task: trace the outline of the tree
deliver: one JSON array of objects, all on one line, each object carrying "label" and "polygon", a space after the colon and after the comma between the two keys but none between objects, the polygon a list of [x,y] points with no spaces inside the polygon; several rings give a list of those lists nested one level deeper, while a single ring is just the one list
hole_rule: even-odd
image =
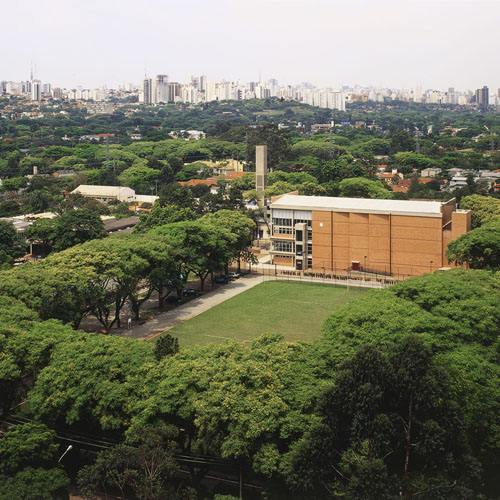
[{"label": "tree", "polygon": [[130,417],[130,405],[135,403],[140,396],[141,388],[139,381],[145,374],[144,368],[149,363],[154,364],[153,346],[143,342],[119,337],[94,334],[82,334],[75,340],[56,344],[52,350],[49,364],[41,369],[29,394],[30,408],[36,417],[50,423],[59,422],[70,426],[79,423],[104,430],[126,430]]},{"label": "tree", "polygon": [[189,208],[182,208],[174,204],[163,207],[159,203],[155,203],[152,208],[150,213],[146,215],[142,215],[139,224],[134,229],[135,232],[142,232],[160,226],[177,222],[195,220],[197,215]]},{"label": "tree", "polygon": [[20,257],[24,255],[26,251],[26,247],[21,240],[17,237],[17,232],[12,222],[8,221],[0,220],[0,250],[10,257],[15,258]]},{"label": "tree", "polygon": [[156,341],[155,346],[155,356],[158,361],[162,360],[165,357],[174,354],[176,354],[179,350],[178,338],[173,337],[169,334],[164,334],[159,337]]},{"label": "tree", "polygon": [[362,178],[350,178],[348,179],[343,179],[339,184],[339,195],[347,197],[367,198],[386,199],[394,198],[391,190],[390,192],[381,181]]},{"label": "tree", "polygon": [[240,270],[241,260],[248,262],[254,262],[253,254],[248,251],[248,248],[251,244],[253,232],[256,230],[256,223],[242,213],[229,210],[222,210],[211,214],[204,215],[201,220],[227,230],[232,234],[236,236],[232,250],[232,255],[238,260],[238,273]]},{"label": "tree", "polygon": [[98,214],[89,210],[84,209],[80,210],[69,210],[57,218],[55,222],[53,245],[53,250],[60,251],[69,248],[73,246],[90,240],[103,238],[107,235],[104,229],[104,225]]},{"label": "tree", "polygon": [[461,200],[460,205],[461,208],[471,210],[471,220],[473,229],[478,227],[484,224],[495,220],[500,219],[500,199],[495,198],[488,196],[482,196],[475,194],[474,195],[466,196]]},{"label": "tree", "polygon": [[397,167],[400,172],[405,173],[411,173],[415,169],[419,171],[423,170],[423,169],[435,166],[435,161],[425,155],[412,152],[399,152],[394,155],[394,160]]},{"label": "tree", "polygon": [[415,141],[410,136],[406,130],[400,129],[393,133],[391,138],[390,151],[391,153],[395,153],[405,151],[413,151],[415,148]]},{"label": "tree", "polygon": [[56,219],[36,219],[33,223],[25,232],[25,236],[30,242],[35,243],[35,242],[40,243],[47,249],[47,252],[49,252],[51,248],[56,237]]},{"label": "tree", "polygon": [[169,205],[175,205],[181,208],[192,208],[193,204],[193,194],[187,187],[178,185],[177,183],[167,184],[161,191],[160,190],[158,203],[162,206]]},{"label": "tree", "polygon": [[179,284],[178,268],[176,263],[177,255],[177,250],[171,246],[166,238],[158,235],[148,234],[141,234],[126,238],[125,242],[128,248],[127,250],[141,259],[141,266],[136,276],[143,279],[146,286],[139,286],[139,280],[136,287],[131,287],[128,296],[135,320],[139,320],[140,308],[151,296],[154,291],[158,291],[159,297],[159,307],[163,307],[165,296],[171,292],[176,291]]},{"label": "tree", "polygon": [[451,390],[446,371],[437,364],[430,350],[416,336],[408,336],[388,348],[385,354],[373,346],[364,347],[340,366],[336,378],[336,383],[321,396],[318,409],[321,420],[306,434],[292,454],[292,473],[289,479],[296,487],[315,492],[320,498],[330,498],[335,494],[354,499],[441,498],[463,498],[473,494],[477,463],[471,457],[460,409],[460,402]]},{"label": "tree", "polygon": [[185,221],[167,225],[155,229],[153,234],[165,235],[173,246],[177,249],[179,262],[179,273],[184,284],[190,272],[194,273],[200,280],[201,289],[203,290],[205,281],[208,275],[224,267],[231,259],[231,251],[230,242],[236,239],[228,230],[198,222]]},{"label": "tree", "polygon": [[150,187],[153,186],[155,181],[159,180],[160,176],[160,171],[155,169],[150,168],[144,165],[133,165],[122,172],[118,177],[118,179],[121,185],[127,186],[133,189],[138,193],[143,194],[151,194]]},{"label": "tree", "polygon": [[58,448],[55,432],[38,423],[28,423],[8,428],[0,442],[0,479],[2,486],[0,493],[0,499],[11,500],[23,499],[30,500],[64,500],[69,498],[69,480],[64,471],[59,468],[57,462]]},{"label": "tree", "polygon": [[248,133],[248,137],[246,155],[250,163],[255,165],[255,145],[268,145],[268,166],[272,172],[289,153],[290,147],[290,133],[285,130],[279,130],[276,124],[266,124],[256,130],[253,130]]},{"label": "tree", "polygon": [[486,223],[469,232],[462,235],[448,244],[448,248],[446,254],[448,261],[456,262],[458,264],[466,264],[473,269],[487,269],[498,270],[500,267],[500,218],[492,222]]},{"label": "tree", "polygon": [[161,428],[148,426],[128,435],[126,442],[111,449],[101,452],[93,465],[87,466],[80,471],[78,482],[86,497],[91,498],[98,492],[112,488],[118,488],[123,496],[129,491],[133,492],[135,496],[141,500],[172,500],[178,497],[171,483],[177,468],[174,458],[176,447],[174,440],[178,432],[172,427]]}]

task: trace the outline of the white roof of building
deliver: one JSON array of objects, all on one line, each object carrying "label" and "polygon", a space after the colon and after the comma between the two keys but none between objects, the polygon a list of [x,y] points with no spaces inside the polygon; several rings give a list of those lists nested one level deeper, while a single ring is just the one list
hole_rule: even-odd
[{"label": "white roof of building", "polygon": [[442,203],[437,201],[418,201],[375,199],[349,198],[314,196],[306,196],[286,194],[271,204],[271,209],[317,210],[322,211],[348,212],[361,213],[388,214],[433,217],[440,217]]},{"label": "white roof of building", "polygon": [[153,204],[159,198],[158,196],[150,195],[135,195],[135,201],[144,203],[145,202]]},{"label": "white roof of building", "polygon": [[91,196],[114,197],[119,197],[123,196],[130,197],[135,197],[135,191],[131,188],[119,186],[109,186],[87,185],[81,185],[72,191],[72,193],[79,193],[83,195]]}]

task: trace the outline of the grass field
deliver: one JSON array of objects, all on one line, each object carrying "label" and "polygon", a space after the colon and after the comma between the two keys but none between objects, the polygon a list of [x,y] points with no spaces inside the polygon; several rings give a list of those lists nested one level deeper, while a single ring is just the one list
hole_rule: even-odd
[{"label": "grass field", "polygon": [[327,315],[365,292],[365,290],[352,288],[348,291],[345,287],[307,283],[269,281],[258,285],[177,326],[168,332],[172,335],[178,337],[180,345],[220,343],[232,338],[244,342],[249,342],[263,333],[282,333],[287,340],[296,341],[300,340],[309,341],[319,337],[322,325]]}]

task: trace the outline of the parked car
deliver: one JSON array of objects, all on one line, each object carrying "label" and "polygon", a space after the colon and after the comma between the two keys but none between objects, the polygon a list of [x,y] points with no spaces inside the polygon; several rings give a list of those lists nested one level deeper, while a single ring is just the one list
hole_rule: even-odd
[{"label": "parked car", "polygon": [[169,304],[180,304],[181,301],[180,300],[177,296],[176,292],[175,294],[168,295],[165,300],[166,303]]},{"label": "parked car", "polygon": [[229,283],[230,280],[228,276],[226,275],[222,275],[215,278],[214,282],[218,284],[225,284]]},{"label": "parked car", "polygon": [[240,276],[240,274],[236,272],[229,272],[227,276],[230,280],[234,280],[239,278]]},{"label": "parked car", "polygon": [[183,295],[187,297],[197,297],[201,295],[201,294],[198,290],[191,288],[187,288],[183,290]]}]

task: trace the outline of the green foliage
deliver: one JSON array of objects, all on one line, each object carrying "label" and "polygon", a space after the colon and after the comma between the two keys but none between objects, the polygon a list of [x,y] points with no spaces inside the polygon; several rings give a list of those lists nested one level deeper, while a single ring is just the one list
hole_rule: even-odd
[{"label": "green foliage", "polygon": [[175,354],[179,351],[179,346],[178,339],[167,334],[161,336],[156,340],[154,352],[156,358],[159,362],[165,357],[170,355]]},{"label": "green foliage", "polygon": [[246,458],[252,461],[254,469],[269,476],[280,470],[286,443],[300,435],[309,424],[312,418],[307,409],[311,409],[314,388],[322,383],[312,376],[319,360],[312,357],[306,345],[287,343],[279,336],[270,335],[258,338],[249,349],[236,342],[181,350],[178,354],[165,358],[148,372],[144,383],[148,393],[137,400],[133,427],[141,427],[147,422],[154,422],[161,418],[178,418],[188,434],[193,452],[216,453],[226,458]]},{"label": "green foliage", "polygon": [[5,478],[2,482],[2,489],[0,496],[1,500],[68,500],[69,496],[69,479],[61,469],[45,469],[29,467],[11,477]]},{"label": "green foliage", "polygon": [[485,224],[467,233],[462,235],[448,244],[448,248],[446,254],[448,261],[452,261],[460,264],[466,264],[473,269],[489,269],[496,270],[500,269],[500,218]]},{"label": "green foliage", "polygon": [[[350,357],[364,344],[373,344],[389,348],[404,334],[418,335],[439,357],[439,363],[447,369],[454,394],[460,395],[466,431],[472,447],[485,470],[490,469],[497,460],[500,443],[498,416],[498,384],[500,380],[497,351],[499,324],[499,301],[500,287],[497,275],[484,271],[453,270],[411,279],[383,291],[368,292],[362,300],[354,301],[346,308],[331,315],[324,324],[324,334],[330,345]],[[485,433],[478,432],[479,426],[490,431]]]},{"label": "green foliage", "polygon": [[500,199],[475,194],[462,198],[459,208],[471,210],[471,220],[473,229],[482,225],[500,218]]},{"label": "green foliage", "polygon": [[104,225],[97,213],[85,209],[79,210],[69,210],[56,219],[55,228],[55,234],[53,242],[53,249],[57,251],[63,250],[84,242],[94,239],[99,239],[105,237]]},{"label": "green foliage", "polygon": [[100,452],[94,464],[85,467],[79,472],[78,483],[86,498],[93,498],[95,494],[110,488],[117,488],[124,497],[129,491],[133,492],[135,498],[142,500],[171,500],[180,499],[172,484],[172,480],[177,468],[173,455],[176,450],[175,438],[178,432],[171,428],[162,428],[146,427],[128,435],[126,442],[106,451]]},{"label": "green foliage", "polygon": [[196,214],[189,208],[181,208],[173,204],[163,207],[159,203],[155,203],[152,208],[150,213],[146,215],[142,215],[140,222],[134,229],[134,231],[139,232],[146,231],[155,227],[182,221],[191,221],[196,219]]},{"label": "green foliage", "polygon": [[370,198],[383,199],[392,199],[393,197],[392,191],[389,191],[381,181],[362,178],[349,178],[347,179],[343,179],[339,184],[339,195],[346,197]]},{"label": "green foliage", "polygon": [[144,165],[139,165],[135,166],[132,166],[123,171],[118,177],[118,179],[121,185],[129,187],[135,190],[137,194],[151,194],[151,190],[150,188],[154,186],[155,181],[159,180],[160,176],[160,172],[158,170],[150,168]]},{"label": "green foliage", "polygon": [[73,341],[56,345],[52,352],[50,364],[41,370],[30,394],[30,408],[33,413],[46,421],[53,422],[63,420],[68,426],[78,422],[99,425],[103,430],[124,429],[129,425],[129,408],[138,397],[137,393],[141,385],[129,383],[135,378],[139,379],[143,377],[146,364],[154,361],[152,345],[123,338],[88,334]]},{"label": "green foliage", "polygon": [[363,347],[354,356],[339,367],[334,385],[326,391],[319,400],[318,411],[322,421],[314,425],[299,443],[292,455],[290,480],[297,487],[307,491],[317,491],[319,497],[330,498],[334,494],[356,499],[373,498],[397,499],[401,494],[405,498],[441,498],[442,491],[446,491],[446,498],[470,498],[476,486],[476,464],[471,457],[460,409],[460,401],[451,393],[449,380],[444,369],[438,366],[430,350],[415,335],[403,338],[383,353],[373,346]]},{"label": "green foliage", "polygon": [[55,441],[56,433],[39,423],[27,423],[14,427],[8,428],[0,442],[0,481],[2,485],[0,495],[1,500],[16,500],[20,499],[33,500],[59,500],[68,499],[69,480],[64,472],[57,467],[58,446]]},{"label": "green foliage", "polygon": [[[24,255],[26,250],[25,246],[22,241],[18,238],[16,230],[12,222],[8,221],[0,220],[0,251],[9,256],[13,258],[20,257]],[[7,260],[4,256],[4,262],[7,262]]]}]

